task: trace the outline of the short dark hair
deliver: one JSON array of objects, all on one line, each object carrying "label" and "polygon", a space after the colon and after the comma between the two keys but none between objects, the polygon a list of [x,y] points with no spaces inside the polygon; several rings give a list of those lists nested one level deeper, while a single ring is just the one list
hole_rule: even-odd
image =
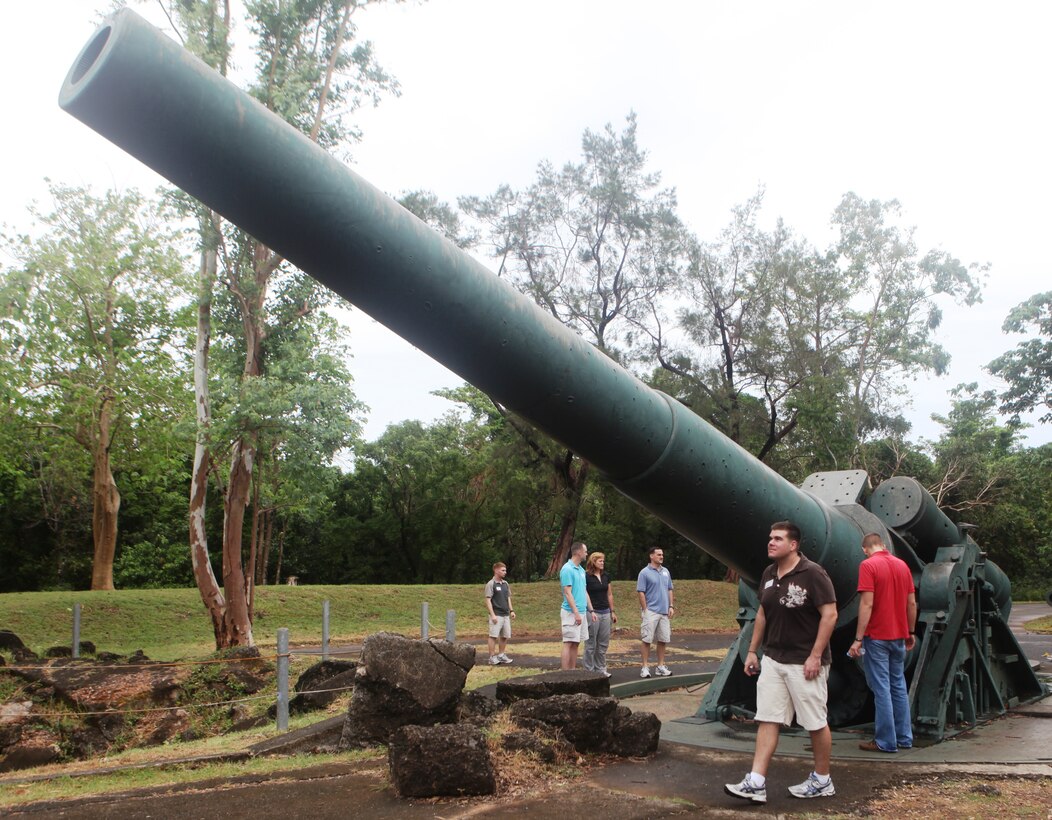
[{"label": "short dark hair", "polygon": [[799,544],[803,538],[799,527],[789,520],[785,520],[775,522],[769,526],[771,531],[785,531],[790,541],[795,541]]},{"label": "short dark hair", "polygon": [[648,550],[648,556],[652,556],[654,552],[660,550],[663,552],[663,548],[659,546],[651,546]]},{"label": "short dark hair", "polygon": [[865,535],[862,542],[862,546],[865,548],[870,548],[878,545],[885,546],[882,536],[876,533],[870,533]]},{"label": "short dark hair", "polygon": [[580,541],[577,541],[572,543],[569,554],[571,556],[576,552],[581,549],[587,550],[587,547],[585,543]]}]

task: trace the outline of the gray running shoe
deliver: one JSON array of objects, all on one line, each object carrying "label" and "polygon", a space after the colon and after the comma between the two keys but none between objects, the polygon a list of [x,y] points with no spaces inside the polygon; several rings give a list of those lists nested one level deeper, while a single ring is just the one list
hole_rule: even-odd
[{"label": "gray running shoe", "polygon": [[795,786],[788,787],[788,790],[791,795],[798,798],[805,798],[826,797],[835,795],[835,789],[831,778],[824,784],[820,783],[813,772],[808,779],[802,783]]},{"label": "gray running shoe", "polygon": [[754,786],[748,773],[740,783],[736,784],[725,784],[725,792],[733,796],[759,803],[766,803],[767,799],[765,787]]},{"label": "gray running shoe", "polygon": [[651,673],[649,667],[643,666],[640,672],[640,678],[651,678]]}]

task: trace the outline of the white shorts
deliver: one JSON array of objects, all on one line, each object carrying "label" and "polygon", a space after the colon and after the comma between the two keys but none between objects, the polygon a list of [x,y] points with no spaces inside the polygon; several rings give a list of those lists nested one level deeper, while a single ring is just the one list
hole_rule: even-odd
[{"label": "white shorts", "polygon": [[586,612],[581,614],[581,624],[575,624],[575,618],[574,614],[564,609],[560,608],[562,635],[562,642],[582,643],[587,641],[588,637],[588,620]]},{"label": "white shorts", "polygon": [[497,620],[496,624],[489,618],[489,637],[494,638],[500,638],[498,637],[509,638],[511,635],[511,620],[510,616],[506,616],[496,615]]},{"label": "white shorts", "polygon": [[761,662],[761,669],[756,689],[757,709],[755,720],[759,722],[780,723],[788,727],[792,722],[794,714],[799,724],[807,731],[817,731],[827,726],[827,685],[830,666],[823,664],[820,674],[813,680],[805,679],[803,664],[782,664],[764,655]]},{"label": "white shorts", "polygon": [[642,612],[641,631],[641,642],[649,644],[657,642],[667,644],[670,640],[670,622],[668,616],[648,610]]}]

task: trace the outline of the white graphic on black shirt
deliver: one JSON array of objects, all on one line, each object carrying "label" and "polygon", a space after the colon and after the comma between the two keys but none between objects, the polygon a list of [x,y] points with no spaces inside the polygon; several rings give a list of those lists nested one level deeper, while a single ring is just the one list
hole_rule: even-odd
[{"label": "white graphic on black shirt", "polygon": [[779,599],[779,603],[787,608],[797,608],[805,605],[807,600],[807,590],[793,583],[789,583],[787,593]]}]

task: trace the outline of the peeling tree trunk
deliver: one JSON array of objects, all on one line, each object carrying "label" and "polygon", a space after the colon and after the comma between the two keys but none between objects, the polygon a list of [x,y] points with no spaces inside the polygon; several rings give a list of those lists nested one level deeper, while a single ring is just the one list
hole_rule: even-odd
[{"label": "peeling tree trunk", "polygon": [[567,505],[562,517],[560,533],[544,577],[549,578],[556,577],[568,557],[570,549],[574,541],[577,523],[583,498],[583,494],[590,468],[589,463],[578,459],[568,450],[563,467],[557,474],[562,485],[561,490]]},{"label": "peeling tree trunk", "polygon": [[98,423],[98,436],[93,455],[93,529],[94,551],[91,590],[113,590],[113,568],[121,497],[113,476],[110,461],[111,425],[111,399],[107,397],[103,401]]},{"label": "peeling tree trunk", "polygon": [[284,528],[279,535],[279,544],[276,564],[275,579],[275,585],[280,585],[281,581],[281,577],[284,545],[285,532]]},{"label": "peeling tree trunk", "polygon": [[274,516],[274,510],[268,510],[265,516],[265,523],[261,536],[261,549],[260,564],[257,581],[258,585],[266,585],[268,575],[269,559],[272,543]]},{"label": "peeling tree trunk", "polygon": [[243,528],[245,512],[249,498],[255,454],[255,446],[247,435],[236,442],[232,452],[230,474],[224,509],[223,558],[223,586],[227,603],[224,641],[224,646],[253,646],[253,641],[247,583],[242,561]]},{"label": "peeling tree trunk", "polygon": [[197,427],[189,504],[189,539],[194,578],[204,605],[211,619],[217,649],[225,647],[225,626],[226,602],[211,567],[205,525],[206,504],[209,472],[211,467],[210,433],[211,415],[208,381],[208,365],[211,330],[210,313],[213,283],[217,272],[217,248],[218,234],[214,227],[217,216],[209,213],[205,218],[214,221],[201,224],[204,241],[199,272],[197,333],[194,358],[194,384]]},{"label": "peeling tree trunk", "polygon": [[258,569],[257,564],[260,529],[262,525],[262,516],[259,505],[259,478],[252,484],[252,520],[250,532],[250,542],[246,578],[249,618],[252,619],[254,615],[255,588],[258,580]]}]

